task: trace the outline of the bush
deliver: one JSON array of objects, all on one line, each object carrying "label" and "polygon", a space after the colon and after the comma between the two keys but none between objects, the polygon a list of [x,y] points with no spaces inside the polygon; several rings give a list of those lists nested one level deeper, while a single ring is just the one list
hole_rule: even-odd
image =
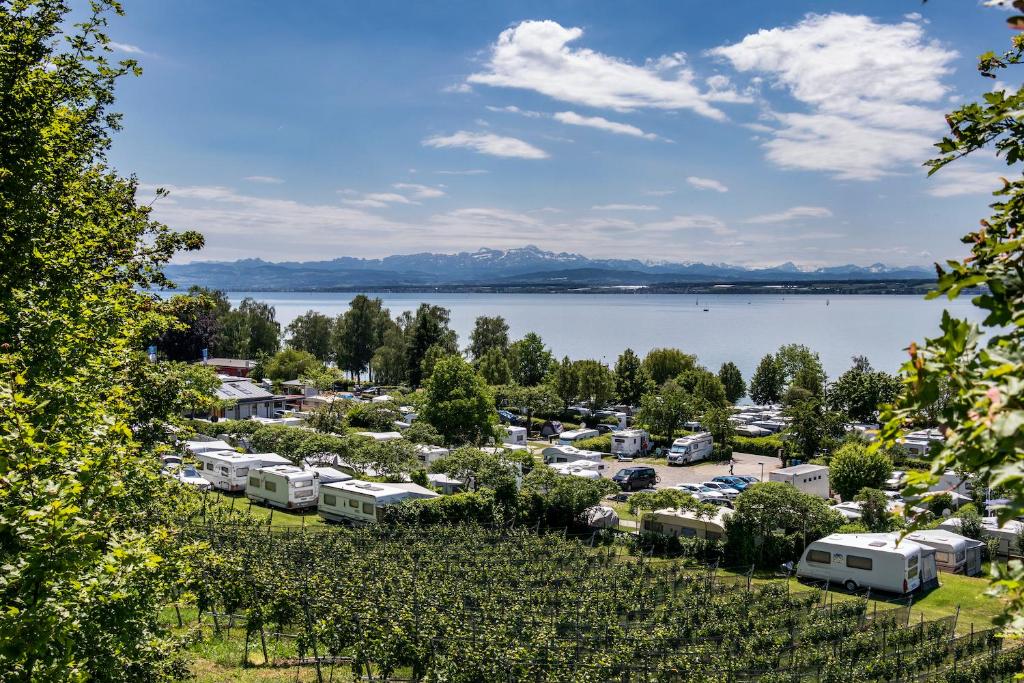
[{"label": "bush", "polygon": [[714,443],[712,453],[709,459],[710,461],[717,462],[728,461],[732,459],[733,453],[733,446],[730,444]]},{"label": "bush", "polygon": [[481,492],[471,493],[459,493],[432,499],[423,499],[408,501],[395,505],[386,506],[381,509],[380,521],[385,524],[396,526],[408,526],[476,524],[491,525],[495,523],[495,500],[492,492],[486,490]]},{"label": "bush", "polygon": [[581,440],[576,442],[576,447],[583,450],[597,451],[603,453],[611,453],[611,436],[607,434],[600,436]]},{"label": "bush", "polygon": [[760,437],[752,437],[734,436],[732,439],[735,451],[755,455],[771,457],[777,457],[780,449],[784,449],[784,443],[779,435],[772,435]]},{"label": "bush", "polygon": [[840,447],[833,455],[829,464],[830,481],[832,489],[840,495],[843,501],[850,501],[862,488],[880,489],[892,472],[892,463],[888,456],[881,452],[871,450],[863,444],[856,442],[849,442]]},{"label": "bush", "polygon": [[346,419],[351,427],[379,432],[394,431],[394,421],[398,419],[399,415],[390,403],[360,403],[353,406],[346,415]]},{"label": "bush", "polygon": [[723,540],[711,540],[695,537],[689,538],[650,532],[643,532],[638,535],[630,535],[629,539],[631,550],[635,553],[645,553],[652,552],[666,556],[682,556],[695,559],[701,562],[713,562],[723,557],[725,544]]}]

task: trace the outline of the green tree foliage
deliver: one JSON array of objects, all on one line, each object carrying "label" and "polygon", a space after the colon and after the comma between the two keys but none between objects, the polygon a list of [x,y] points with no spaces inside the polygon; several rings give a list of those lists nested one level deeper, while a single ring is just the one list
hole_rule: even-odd
[{"label": "green tree foliage", "polygon": [[760,405],[772,404],[780,402],[785,388],[785,377],[783,369],[775,355],[767,354],[760,361],[751,380],[749,393],[753,402]]},{"label": "green tree foliage", "polygon": [[445,439],[447,444],[479,444],[493,435],[493,425],[497,422],[493,399],[486,384],[460,356],[449,356],[438,362],[427,385],[424,405],[420,417],[429,422]]},{"label": "green tree foliage", "polygon": [[560,399],[549,385],[541,385],[528,387],[513,385],[491,387],[495,397],[495,403],[497,408],[508,408],[535,416],[542,417],[556,417],[563,409],[563,405]]},{"label": "green tree foliage", "polygon": [[220,345],[214,352],[216,356],[249,359],[255,358],[261,353],[271,355],[277,352],[280,347],[280,325],[277,321],[274,307],[246,296],[237,309],[233,309],[226,314],[223,321]]},{"label": "green tree foliage", "polygon": [[172,672],[172,645],[158,622],[158,612],[170,598],[172,584],[186,570],[191,544],[177,539],[168,500],[187,515],[192,496],[156,474],[158,465],[149,429],[136,433],[132,428],[182,406],[160,388],[145,396],[137,382],[148,380],[146,355],[136,352],[168,328],[173,310],[148,292],[168,284],[160,271],[177,251],[202,246],[198,233],[176,233],[150,219],[150,208],[136,202],[137,181],[118,177],[105,156],[120,118],[109,110],[117,78],[138,71],[134,62],[109,63],[104,30],[112,4],[97,2],[70,17],[64,2],[0,3],[0,271],[0,567],[0,678],[13,681],[164,680]]},{"label": "green tree foliage", "polygon": [[781,367],[786,385],[799,387],[813,395],[820,397],[824,395],[824,390],[827,377],[825,373],[818,354],[810,350],[807,346],[799,344],[790,344],[780,347],[776,354],[776,358]]},{"label": "green tree foliage", "polygon": [[[347,311],[335,319],[331,335],[331,349],[338,367],[353,374],[358,380],[372,363],[376,369],[375,355],[381,347],[387,344],[385,337],[389,330],[393,330],[394,324],[390,317],[390,312],[384,308],[382,300],[359,294],[351,300]],[[393,368],[389,367],[385,370],[386,374],[393,373]],[[377,378],[381,383],[399,383],[383,381]],[[393,359],[387,358],[385,364]]]},{"label": "green tree foliage", "polygon": [[407,352],[408,346],[406,337],[401,327],[390,320],[382,336],[382,344],[372,356],[372,362],[374,378],[379,384],[391,386],[403,384],[408,381],[408,371]]},{"label": "green tree foliage", "polygon": [[480,362],[490,351],[495,350],[503,355],[507,354],[509,347],[509,326],[502,316],[480,316],[476,318],[474,328],[470,335],[470,345],[468,349],[470,356],[474,362]]},{"label": "green tree foliage", "polygon": [[802,492],[789,484],[778,482],[763,482],[748,488],[737,500],[734,513],[726,522],[727,553],[733,561],[742,564],[754,563],[763,567],[775,567],[784,562],[797,559],[809,543],[836,531],[844,522],[844,518],[822,499]]},{"label": "green tree foliage", "polygon": [[732,412],[729,408],[720,406],[710,406],[705,408],[701,414],[699,419],[702,429],[710,433],[716,445],[720,444],[724,445],[733,443],[734,427],[729,418],[732,416]]},{"label": "green tree foliage", "polygon": [[450,455],[434,461],[430,468],[431,472],[444,474],[465,483],[467,490],[475,492],[483,488],[493,489],[503,500],[509,501],[515,498],[523,457],[515,455],[513,451],[499,450],[493,453],[485,452],[477,448],[464,447],[453,450]]},{"label": "green tree foliage", "polygon": [[320,370],[323,366],[313,355],[308,352],[290,348],[282,350],[266,361],[264,368],[264,374],[266,378],[278,381],[288,381],[297,379],[301,376],[307,375]]},{"label": "green tree foliage", "polygon": [[444,444],[444,437],[431,425],[425,421],[417,419],[407,428],[402,433],[403,438],[412,443],[416,444],[440,446]]},{"label": "green tree foliage", "polygon": [[535,333],[531,332],[510,345],[509,352],[509,362],[513,380],[518,384],[525,387],[533,387],[542,383],[550,370],[554,362],[552,354],[545,346],[540,336]]},{"label": "green tree foliage", "polygon": [[325,433],[344,434],[347,426],[345,405],[343,401],[334,401],[328,404],[317,407],[312,412],[305,420],[305,425],[319,432]]},{"label": "green tree foliage", "polygon": [[644,395],[650,393],[654,390],[654,383],[644,368],[642,362],[632,349],[628,348],[617,359],[614,370],[615,378],[615,393],[619,401],[630,406],[639,406],[641,400]]},{"label": "green tree foliage", "polygon": [[570,475],[562,475],[546,465],[538,465],[524,479],[522,488],[521,515],[529,519],[535,519],[550,527],[568,527],[578,524],[584,511],[600,503],[604,497],[617,491],[618,487],[610,479],[602,478],[593,480]]},{"label": "green tree foliage", "polygon": [[383,477],[390,481],[401,481],[403,475],[420,468],[415,445],[404,439],[394,439],[386,441],[378,441],[371,439],[360,439],[354,453],[354,463],[366,472],[371,472],[377,476]]},{"label": "green tree foliage", "polygon": [[696,367],[696,357],[685,353],[678,349],[672,348],[657,348],[652,350],[644,357],[643,366],[651,380],[659,387],[668,380],[675,378],[685,371]]},{"label": "green tree foliage", "polygon": [[230,305],[224,293],[219,291],[213,291],[193,286],[187,295],[176,295],[169,300],[170,313],[173,317],[173,323],[154,341],[160,355],[168,360],[190,362],[200,359],[204,348],[211,352],[220,346],[220,337],[224,318],[230,310]]},{"label": "green tree foliage", "polygon": [[357,403],[348,410],[346,417],[347,422],[351,427],[362,430],[379,432],[394,431],[394,421],[400,417],[393,403]]},{"label": "green tree foliage", "polygon": [[566,409],[579,396],[579,378],[575,364],[566,355],[561,362],[555,364],[547,379],[548,384],[562,402],[562,410]]},{"label": "green tree foliage", "polygon": [[676,380],[679,384],[691,397],[695,404],[722,407],[729,404],[724,387],[717,376],[705,368],[699,366],[683,372]]},{"label": "green tree foliage", "polygon": [[684,423],[691,420],[694,414],[692,402],[684,390],[673,380],[667,380],[661,387],[657,393],[645,396],[642,400],[640,409],[637,415],[637,422],[645,427],[652,433],[662,436],[671,442]]},{"label": "green tree foliage", "polygon": [[902,383],[899,378],[882,371],[874,371],[866,357],[856,356],[850,369],[845,372],[828,388],[828,403],[832,409],[847,414],[851,419],[863,422],[875,421],[880,405],[893,403],[901,393]]},{"label": "green tree foliage", "polygon": [[420,381],[425,383],[430,379],[438,362],[445,358],[455,355],[450,349],[441,344],[435,344],[428,348],[420,364],[421,370]]},{"label": "green tree foliage", "polygon": [[489,348],[479,360],[479,365],[478,369],[480,374],[489,385],[508,385],[511,381],[511,372],[507,358],[507,353],[497,348]]},{"label": "green tree foliage", "polygon": [[334,324],[330,317],[316,311],[310,310],[294,319],[287,327],[288,344],[291,348],[308,352],[323,364],[332,358],[331,340]]},{"label": "green tree foliage", "polygon": [[862,488],[880,489],[892,473],[892,463],[888,456],[859,442],[851,441],[838,448],[832,456],[829,463],[831,488],[839,494],[844,501],[851,500]]},{"label": "green tree foliage", "polygon": [[860,506],[862,516],[860,521],[868,531],[875,533],[892,531],[894,521],[887,508],[888,500],[883,491],[876,488],[862,488],[854,499]]},{"label": "green tree foliage", "polygon": [[574,365],[574,370],[577,380],[577,398],[593,409],[601,408],[608,404],[615,395],[615,376],[607,365],[596,360],[579,360]]},{"label": "green tree foliage", "polygon": [[734,404],[741,399],[747,394],[747,386],[738,367],[730,361],[722,364],[718,373],[718,377],[725,391],[726,398],[729,403]]},{"label": "green tree foliage", "polygon": [[782,413],[792,421],[785,431],[789,439],[795,455],[805,460],[813,459],[821,450],[831,450],[844,435],[845,420],[843,415],[826,409],[822,401],[813,396],[787,406]]},{"label": "green tree foliage", "polygon": [[[458,354],[457,334],[449,326],[450,311],[442,307],[426,304],[420,304],[410,322],[405,328],[407,338],[408,368],[408,380],[414,388],[424,384],[423,362],[430,348],[436,346],[448,354]],[[439,352],[435,351],[435,359]]]}]

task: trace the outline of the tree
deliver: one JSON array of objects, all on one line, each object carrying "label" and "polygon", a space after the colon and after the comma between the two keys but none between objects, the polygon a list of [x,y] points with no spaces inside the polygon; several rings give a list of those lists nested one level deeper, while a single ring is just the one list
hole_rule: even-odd
[{"label": "tree", "polygon": [[506,498],[511,498],[516,490],[519,467],[519,459],[511,457],[512,451],[498,450],[492,454],[472,447],[463,447],[454,450],[447,456],[440,458],[432,463],[430,468],[431,472],[444,474],[454,479],[465,482],[467,489],[475,492],[482,488],[489,488],[503,494]]},{"label": "tree", "polygon": [[524,512],[528,519],[540,521],[550,527],[559,528],[569,527],[579,523],[582,515],[586,510],[600,503],[604,497],[617,491],[618,487],[610,480],[602,477],[594,480],[570,475],[564,475],[545,465],[538,465],[523,479],[522,494]]},{"label": "tree", "polygon": [[898,398],[903,385],[899,378],[881,371],[874,371],[867,359],[862,356],[855,356],[853,360],[853,366],[830,385],[828,392],[828,402],[831,408],[849,415],[851,419],[862,422],[870,422],[876,419],[880,406],[894,402]]},{"label": "tree", "polygon": [[703,367],[696,367],[681,373],[677,380],[681,387],[690,395],[696,404],[725,407],[728,403],[724,387],[716,375]]},{"label": "tree", "polygon": [[171,676],[173,645],[157,616],[172,598],[172,579],[183,574],[197,549],[178,535],[177,521],[195,512],[195,496],[157,475],[157,456],[151,430],[132,431],[140,422],[172,417],[164,412],[179,407],[160,390],[155,399],[142,393],[148,361],[141,351],[173,322],[173,309],[152,293],[170,285],[161,270],[177,251],[203,245],[197,232],[177,233],[150,219],[150,207],[136,202],[137,181],[119,177],[105,158],[120,117],[110,111],[118,78],[139,70],[133,60],[110,64],[104,25],[116,5],[98,2],[71,16],[64,2],[0,3],[0,261],[0,503],[0,635],[0,669],[3,679],[25,681],[106,680],[164,680]]},{"label": "tree", "polygon": [[498,348],[490,348],[479,360],[479,370],[480,374],[489,385],[505,385],[510,383],[511,379],[511,371],[507,359],[507,354]]},{"label": "tree", "polygon": [[712,436],[715,444],[727,445],[731,443],[734,432],[733,424],[730,419],[732,416],[732,412],[729,408],[718,406],[711,406],[706,408],[700,416],[700,423],[703,430],[709,432]]},{"label": "tree", "polygon": [[219,355],[247,359],[251,359],[262,353],[270,355],[276,353],[280,346],[280,325],[276,320],[274,307],[249,297],[245,297],[237,308],[228,312],[223,321],[221,340],[221,346],[215,351]]},{"label": "tree", "polygon": [[816,396],[820,397],[824,395],[824,388],[827,379],[818,354],[810,350],[807,346],[799,344],[790,344],[780,347],[776,354],[776,359],[782,369],[785,385],[790,386],[798,386]]},{"label": "tree", "polygon": [[495,350],[504,355],[509,351],[509,326],[503,317],[499,316],[490,317],[486,316],[480,316],[476,318],[474,328],[470,335],[470,345],[468,351],[471,357],[475,362],[479,362],[489,351]]},{"label": "tree", "polygon": [[832,448],[838,439],[844,436],[845,419],[841,414],[826,410],[821,400],[813,396],[787,406],[782,413],[791,420],[785,432],[793,445],[795,453],[805,460],[813,459],[822,450]]},{"label": "tree", "polygon": [[313,373],[322,369],[322,365],[311,353],[294,349],[284,349],[276,354],[266,362],[264,373],[267,379],[279,381],[288,381],[297,379],[301,376]]},{"label": "tree", "polygon": [[893,519],[888,511],[888,500],[883,491],[876,488],[862,488],[854,500],[860,504],[861,517],[860,521],[869,532],[877,533],[891,531]]},{"label": "tree", "polygon": [[659,387],[668,380],[677,377],[683,372],[696,367],[696,357],[685,353],[678,349],[672,348],[657,348],[652,350],[644,357],[643,366],[654,383]]},{"label": "tree", "polygon": [[699,502],[694,496],[678,489],[664,488],[651,492],[636,492],[628,498],[629,512],[637,517],[637,526],[641,532],[645,531],[644,524],[644,514],[651,511],[668,508],[691,511],[705,518],[711,519],[717,512],[718,508],[714,505]]},{"label": "tree", "polygon": [[448,444],[480,444],[493,435],[493,425],[497,422],[492,397],[486,384],[460,356],[448,356],[438,362],[427,385],[424,406],[420,417],[430,423],[443,436]]},{"label": "tree", "polygon": [[726,362],[721,365],[718,375],[719,379],[723,386],[728,402],[734,404],[745,396],[747,392],[746,384],[738,367],[733,362]]},{"label": "tree", "polygon": [[681,387],[673,380],[667,380],[656,394],[649,394],[642,399],[641,406],[636,420],[653,434],[657,434],[671,442],[674,438],[676,433],[684,423],[691,420],[693,415],[693,408],[689,397]]},{"label": "tree", "polygon": [[331,344],[331,337],[333,329],[333,321],[327,315],[311,310],[294,319],[285,329],[288,336],[288,344],[291,348],[308,352],[322,363],[326,363],[332,357]]},{"label": "tree", "polygon": [[561,362],[555,364],[548,378],[548,383],[552,390],[562,400],[562,409],[565,410],[578,397],[579,379],[576,367],[567,355]]},{"label": "tree", "polygon": [[880,489],[892,473],[892,463],[888,456],[877,450],[868,449],[866,445],[858,442],[848,442],[836,450],[829,463],[830,487],[837,492],[844,501],[852,500],[862,488]]},{"label": "tree", "polygon": [[200,359],[204,350],[213,351],[221,344],[220,338],[224,318],[230,309],[230,304],[223,292],[210,290],[193,286],[187,295],[176,295],[169,300],[169,311],[174,320],[169,328],[165,330],[155,341],[159,354],[168,360],[191,362]]},{"label": "tree", "polygon": [[427,382],[431,377],[438,362],[445,358],[456,354],[442,344],[435,344],[428,348],[421,362],[420,382]]},{"label": "tree", "polygon": [[509,351],[509,363],[512,376],[515,382],[522,386],[527,387],[537,386],[543,382],[554,362],[552,354],[545,346],[540,336],[535,333],[530,332],[521,339],[511,344]]},{"label": "tree", "polygon": [[767,354],[761,360],[752,377],[750,385],[750,397],[756,404],[763,405],[777,403],[781,400],[785,385],[785,377],[781,366],[774,354]]},{"label": "tree", "polygon": [[[359,294],[352,299],[346,312],[335,319],[331,335],[331,348],[338,367],[354,375],[358,381],[374,360],[374,355],[385,342],[385,334],[394,327],[389,311],[383,307],[383,300]],[[387,372],[394,372],[390,367]]]},{"label": "tree", "polygon": [[736,501],[734,512],[726,521],[726,551],[731,560],[739,564],[756,564],[763,567],[775,567],[784,562],[797,559],[807,544],[836,531],[844,522],[844,518],[819,497],[804,493],[789,484],[778,482],[762,482],[748,488]]},{"label": "tree", "polygon": [[407,352],[408,344],[404,333],[397,323],[391,321],[384,333],[381,347],[377,349],[372,358],[375,380],[382,385],[396,385],[403,384],[408,378]]},{"label": "tree", "polygon": [[449,354],[458,354],[457,334],[449,328],[450,312],[445,308],[424,303],[419,306],[409,325],[405,329],[407,338],[408,368],[408,379],[414,388],[423,384],[423,361],[432,346],[438,346]]},{"label": "tree", "polygon": [[608,404],[615,392],[615,378],[611,370],[604,364],[596,360],[581,360],[574,363],[574,369],[577,380],[577,397],[593,409],[601,408]]},{"label": "tree", "polygon": [[644,368],[641,359],[628,347],[617,359],[614,370],[615,376],[615,394],[622,403],[631,406],[638,406],[643,396],[654,390],[654,383]]},{"label": "tree", "polygon": [[560,399],[548,385],[525,387],[513,385],[506,385],[493,387],[495,397],[496,407],[503,408],[509,408],[533,415],[546,416],[554,416],[564,409]]},{"label": "tree", "polygon": [[377,476],[381,476],[390,481],[401,481],[402,475],[420,467],[415,445],[404,439],[396,439],[385,441],[378,441],[371,439],[361,439],[360,445],[355,451],[353,460],[365,470],[372,470]]}]

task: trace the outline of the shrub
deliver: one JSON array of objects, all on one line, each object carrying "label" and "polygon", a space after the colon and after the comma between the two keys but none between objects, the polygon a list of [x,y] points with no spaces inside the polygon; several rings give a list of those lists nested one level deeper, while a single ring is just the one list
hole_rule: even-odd
[{"label": "shrub", "polygon": [[849,442],[840,447],[832,457],[829,465],[831,486],[845,501],[852,500],[862,488],[880,489],[892,472],[892,463],[886,454],[871,450],[863,444],[856,442]]},{"label": "shrub", "polygon": [[360,403],[353,406],[347,413],[346,418],[351,427],[380,432],[394,430],[394,421],[400,417],[389,403]]},{"label": "shrub", "polygon": [[576,442],[576,447],[582,450],[587,450],[596,451],[604,453],[611,453],[611,436],[607,434],[600,436],[581,440]]},{"label": "shrub", "polygon": [[734,436],[732,440],[735,451],[755,455],[771,457],[777,457],[780,449],[784,449],[784,443],[779,435],[772,435],[771,436],[753,437]]},{"label": "shrub", "polygon": [[433,499],[423,499],[408,501],[395,505],[386,506],[381,509],[380,522],[395,526],[453,525],[472,523],[491,526],[495,521],[495,500],[492,492],[486,490],[479,492],[458,493]]}]

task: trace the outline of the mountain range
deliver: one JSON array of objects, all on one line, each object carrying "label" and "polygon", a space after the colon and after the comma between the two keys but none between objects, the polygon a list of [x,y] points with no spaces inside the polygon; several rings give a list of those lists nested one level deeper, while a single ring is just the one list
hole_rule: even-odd
[{"label": "mountain range", "polygon": [[270,262],[256,258],[229,262],[203,261],[166,266],[166,274],[182,288],[197,285],[216,289],[242,291],[341,291],[354,289],[480,286],[513,287],[519,286],[566,287],[585,285],[589,287],[668,284],[703,284],[915,280],[935,277],[932,269],[918,266],[892,267],[878,263],[868,266],[847,265],[805,269],[788,262],[775,267],[753,268],[723,264],[654,262],[631,259],[592,259],[578,254],[547,251],[531,246],[505,250],[488,249],[454,254],[421,253],[372,259],[344,257],[326,261],[294,262]]}]

